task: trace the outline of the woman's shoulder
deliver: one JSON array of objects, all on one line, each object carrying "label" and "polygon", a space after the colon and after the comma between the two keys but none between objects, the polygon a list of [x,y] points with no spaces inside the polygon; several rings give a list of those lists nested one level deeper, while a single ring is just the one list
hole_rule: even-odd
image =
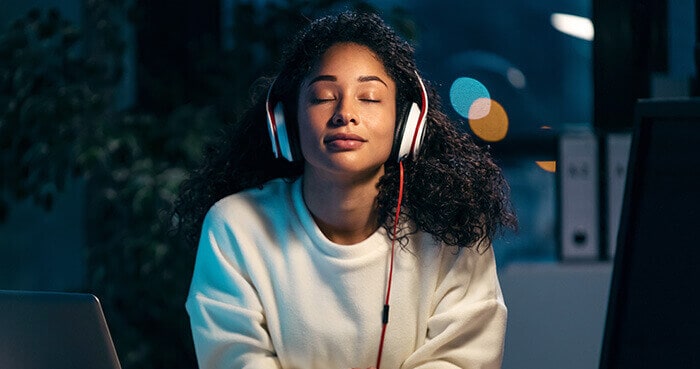
[{"label": "woman's shoulder", "polygon": [[407,251],[411,254],[427,263],[451,264],[468,260],[472,263],[479,259],[488,258],[494,253],[491,251],[492,246],[489,240],[483,239],[471,245],[463,246],[450,245],[446,244],[430,233],[422,231],[417,231],[409,236],[409,241]]},{"label": "woman's shoulder", "polygon": [[[208,213],[222,217],[227,218],[236,214],[248,214],[252,213],[263,214],[278,210],[281,206],[285,206],[291,196],[292,189],[296,181],[282,178],[275,178],[265,183],[258,187],[249,188],[244,190],[227,196],[217,201],[210,209]],[[240,215],[235,216],[240,218]]]}]

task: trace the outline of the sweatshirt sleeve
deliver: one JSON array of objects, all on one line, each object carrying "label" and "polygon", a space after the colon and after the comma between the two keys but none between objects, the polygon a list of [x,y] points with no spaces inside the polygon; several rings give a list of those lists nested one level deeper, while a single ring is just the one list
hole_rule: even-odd
[{"label": "sweatshirt sleeve", "polygon": [[493,250],[490,246],[487,250],[480,252],[475,248],[463,249],[457,253],[449,249],[444,250],[441,275],[434,296],[434,309],[427,322],[426,340],[402,365],[402,369],[455,369],[497,369],[501,367],[507,316],[507,312],[497,276]]},{"label": "sweatshirt sleeve", "polygon": [[186,306],[189,316],[197,359],[201,369],[238,368],[272,369],[281,368],[269,335],[266,329],[266,319],[261,302],[246,270],[241,256],[242,252],[235,236],[222,215],[214,207],[207,215],[204,221],[191,284]]}]

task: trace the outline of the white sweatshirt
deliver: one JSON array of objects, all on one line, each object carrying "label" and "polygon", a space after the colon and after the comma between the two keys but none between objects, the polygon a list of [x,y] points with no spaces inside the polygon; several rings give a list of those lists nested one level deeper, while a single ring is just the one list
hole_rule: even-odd
[{"label": "white sweatshirt", "polygon": [[[253,189],[226,197],[212,207],[205,219],[189,295],[186,303],[200,369],[231,368],[344,369],[375,366],[381,332],[381,319],[387,284],[391,244],[382,228],[365,240],[355,245],[339,245],[328,240],[314,222],[302,198],[301,179],[291,183],[279,179],[268,182],[262,189]],[[474,248],[459,250],[437,245],[430,235],[420,233],[411,236],[406,251],[397,245],[390,299],[390,312],[381,365],[381,369],[416,368],[500,368],[502,356],[507,314],[497,276],[492,248],[480,253]]]}]

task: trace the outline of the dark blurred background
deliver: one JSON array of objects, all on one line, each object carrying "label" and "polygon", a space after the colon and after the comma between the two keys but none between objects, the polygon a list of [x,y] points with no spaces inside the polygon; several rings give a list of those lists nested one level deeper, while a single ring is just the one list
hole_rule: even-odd
[{"label": "dark blurred background", "polygon": [[[184,305],[195,251],[171,234],[170,213],[178,186],[201,157],[202,146],[226,124],[233,124],[248,102],[249,88],[258,76],[275,74],[275,62],[289,36],[313,18],[345,8],[377,12],[415,45],[420,71],[437,89],[448,114],[494,154],[511,185],[513,201],[520,220],[520,232],[506,234],[494,244],[511,313],[504,368],[590,367],[597,359],[612,253],[602,251],[584,262],[567,263],[560,250],[560,174],[556,169],[559,138],[571,130],[589,131],[598,137],[629,132],[633,123],[633,106],[637,98],[695,95],[695,5],[693,1],[595,0],[394,1],[278,0],[0,0],[0,289],[88,291],[101,299],[124,368],[196,368]],[[540,301],[570,322],[569,306],[578,305],[580,326],[563,326],[551,315],[539,320],[548,310],[522,301]],[[469,109],[482,97],[492,107],[485,116]],[[566,351],[564,367],[550,352]],[[526,338],[535,330],[544,340],[538,343]],[[589,200],[602,206],[605,196]],[[532,296],[533,291],[547,291],[551,294]],[[602,239],[599,248],[611,247]]]}]

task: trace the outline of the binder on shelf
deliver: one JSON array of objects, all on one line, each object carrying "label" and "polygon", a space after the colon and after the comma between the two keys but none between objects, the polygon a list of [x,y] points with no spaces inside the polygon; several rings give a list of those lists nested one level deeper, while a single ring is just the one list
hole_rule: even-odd
[{"label": "binder on shelf", "polygon": [[564,261],[583,260],[598,260],[600,256],[600,246],[599,181],[598,144],[597,136],[588,130],[563,133],[559,138],[558,155],[559,168],[558,172],[559,194],[559,258]]},{"label": "binder on shelf", "polygon": [[612,133],[607,135],[606,140],[606,198],[607,240],[606,257],[610,259],[614,258],[617,242],[617,238],[624,195],[628,163],[632,137],[631,133]]}]

